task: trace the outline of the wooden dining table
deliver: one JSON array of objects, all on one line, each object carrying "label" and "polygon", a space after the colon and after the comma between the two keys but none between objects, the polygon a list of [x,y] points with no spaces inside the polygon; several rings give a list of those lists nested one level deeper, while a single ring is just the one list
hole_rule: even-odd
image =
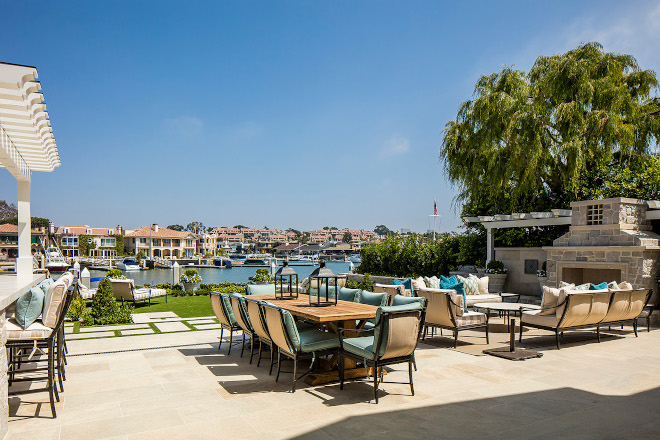
[{"label": "wooden dining table", "polygon": [[[294,316],[326,326],[328,330],[334,333],[338,333],[340,329],[344,329],[344,337],[359,337],[360,333],[352,330],[362,329],[367,321],[376,317],[378,306],[338,300],[336,305],[322,306],[310,305],[309,295],[299,294],[297,299],[275,299],[275,295],[251,295],[250,299],[265,300],[289,312]],[[328,362],[321,362],[321,370],[317,374],[313,372],[304,379],[309,385],[318,385],[339,380],[338,365],[338,355],[333,355]],[[363,367],[359,368],[354,360],[345,359],[345,379],[366,377],[372,372]]]}]

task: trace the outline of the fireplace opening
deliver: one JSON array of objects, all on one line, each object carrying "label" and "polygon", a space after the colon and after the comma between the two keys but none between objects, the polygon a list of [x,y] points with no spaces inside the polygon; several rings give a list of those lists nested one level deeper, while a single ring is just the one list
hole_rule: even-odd
[{"label": "fireplace opening", "polygon": [[573,283],[577,285],[588,283],[598,284],[604,281],[607,282],[615,281],[618,283],[623,282],[621,269],[589,268],[565,267],[562,271],[561,280],[569,283]]}]

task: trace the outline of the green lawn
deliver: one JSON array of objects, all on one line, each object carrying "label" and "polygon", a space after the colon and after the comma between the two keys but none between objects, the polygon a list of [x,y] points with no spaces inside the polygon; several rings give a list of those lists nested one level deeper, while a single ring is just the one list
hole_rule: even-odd
[{"label": "green lawn", "polygon": [[134,313],[162,312],[171,311],[175,313],[180,317],[184,318],[204,316],[214,316],[210,298],[206,296],[188,296],[176,297],[168,296],[166,304],[165,297],[152,298],[151,305],[144,302],[138,302],[135,307]]}]

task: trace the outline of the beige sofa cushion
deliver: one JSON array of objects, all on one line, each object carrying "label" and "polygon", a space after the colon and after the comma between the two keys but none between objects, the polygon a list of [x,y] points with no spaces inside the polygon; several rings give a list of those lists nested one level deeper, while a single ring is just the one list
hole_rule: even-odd
[{"label": "beige sofa cushion", "polygon": [[633,287],[631,283],[627,282],[623,282],[618,284],[618,289],[621,290],[633,290]]},{"label": "beige sofa cushion", "polygon": [[423,277],[419,277],[416,279],[412,279],[412,284],[414,292],[415,291],[428,287]]},{"label": "beige sofa cushion", "polygon": [[18,324],[14,318],[11,318],[6,321],[7,335],[8,340],[23,340],[44,339],[51,335],[52,329],[44,325],[41,320],[37,320],[25,329],[24,329]]},{"label": "beige sofa cushion", "polygon": [[603,290],[579,291],[566,291],[568,302],[568,306],[566,312],[561,315],[557,315],[560,320],[560,327],[564,328],[597,324],[606,316],[609,306],[611,295],[608,288]]},{"label": "beige sofa cushion", "polygon": [[540,310],[534,310],[532,311],[523,311],[521,315],[521,321],[524,323],[528,323],[541,326],[547,327],[556,328],[558,323],[559,319],[555,314],[549,315],[542,315]]},{"label": "beige sofa cushion", "polygon": [[605,317],[602,322],[604,323],[611,322],[631,320],[637,317],[642,312],[648,291],[644,289],[638,290],[611,290],[613,296],[610,307]]},{"label": "beige sofa cushion", "polygon": [[[497,294],[480,294],[478,295],[466,295],[467,306],[470,307],[477,303],[483,303],[502,302],[502,297]],[[462,298],[462,294],[460,297]]]},{"label": "beige sofa cushion", "polygon": [[[556,314],[556,309],[555,309],[559,302],[559,298],[561,289],[543,286],[543,293],[541,305],[542,311],[541,309],[540,315],[547,315]],[[565,289],[571,289],[574,285],[565,286]]]},{"label": "beige sofa cushion", "polygon": [[464,313],[461,317],[456,317],[456,322],[458,327],[478,324],[482,324],[486,322],[486,316],[484,313],[472,311]]}]

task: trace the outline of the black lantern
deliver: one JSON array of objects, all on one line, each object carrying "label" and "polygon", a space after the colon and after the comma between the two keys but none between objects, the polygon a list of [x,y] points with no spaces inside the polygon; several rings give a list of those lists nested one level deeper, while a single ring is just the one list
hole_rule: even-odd
[{"label": "black lantern", "polygon": [[[310,303],[310,306],[328,306],[337,305],[338,281],[338,276],[333,273],[329,268],[325,267],[325,261],[320,261],[320,267],[314,270],[310,276],[311,284],[309,299]],[[313,288],[315,279],[316,280],[317,294],[313,296]],[[331,292],[330,287],[330,280],[334,280],[333,286],[335,292]]]},{"label": "black lantern", "polygon": [[[288,266],[288,262],[285,261],[282,267],[279,268],[275,274],[275,283],[276,287],[279,280],[279,294],[276,288],[275,298],[285,300],[294,299],[298,299],[298,275],[292,268]],[[287,280],[288,278],[288,292],[284,293],[284,288],[286,285]],[[295,294],[294,291],[294,286],[295,288]]]}]

